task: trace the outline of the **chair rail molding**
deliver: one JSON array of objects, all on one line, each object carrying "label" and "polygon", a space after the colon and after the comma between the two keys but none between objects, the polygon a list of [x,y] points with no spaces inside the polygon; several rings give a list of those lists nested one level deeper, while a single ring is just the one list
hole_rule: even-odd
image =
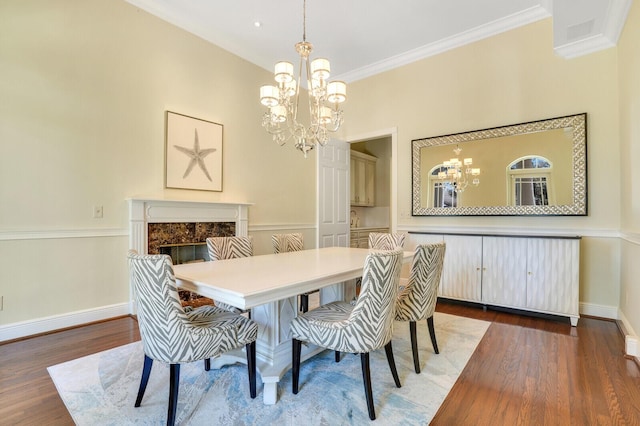
[{"label": "chair rail molding", "polygon": [[129,229],[113,228],[88,228],[86,229],[53,229],[31,230],[20,230],[0,231],[0,241],[25,240],[59,239],[74,238],[93,238],[112,237],[129,236]]}]

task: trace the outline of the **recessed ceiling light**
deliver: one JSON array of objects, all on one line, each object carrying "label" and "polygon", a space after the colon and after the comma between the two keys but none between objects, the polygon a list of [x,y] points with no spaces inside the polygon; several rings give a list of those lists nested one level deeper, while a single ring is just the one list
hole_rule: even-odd
[{"label": "recessed ceiling light", "polygon": [[259,28],[263,25],[261,23],[260,21],[254,21],[254,27]]}]

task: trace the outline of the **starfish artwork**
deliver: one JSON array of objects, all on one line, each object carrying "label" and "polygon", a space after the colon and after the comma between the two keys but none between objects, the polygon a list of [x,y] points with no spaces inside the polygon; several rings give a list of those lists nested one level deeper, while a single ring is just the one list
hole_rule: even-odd
[{"label": "starfish artwork", "polygon": [[200,147],[197,128],[195,130],[195,138],[193,148],[188,148],[180,146],[174,145],[174,148],[191,158],[183,176],[183,180],[189,175],[195,166],[197,164],[204,173],[209,181],[213,181],[208,171],[204,160],[206,156],[215,152],[216,148],[201,149]]}]

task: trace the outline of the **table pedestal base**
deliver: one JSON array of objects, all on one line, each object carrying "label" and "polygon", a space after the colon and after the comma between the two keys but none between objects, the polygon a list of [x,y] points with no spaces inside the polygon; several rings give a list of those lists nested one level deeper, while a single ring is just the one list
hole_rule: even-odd
[{"label": "table pedestal base", "polygon": [[[257,322],[259,327],[256,345],[257,359],[257,370],[260,375],[264,385],[263,392],[263,403],[269,405],[277,403],[278,384],[283,375],[291,368],[292,356],[292,346],[289,328],[291,322],[298,314],[298,297],[292,297],[252,308],[252,319]],[[350,296],[353,292],[351,288],[353,282],[334,284],[320,290],[320,303],[324,304],[338,300],[344,300],[346,294]],[[246,356],[244,350],[240,349],[226,353],[211,362],[212,368],[219,368],[225,365],[241,362],[246,365]],[[312,345],[302,345],[301,360],[305,360],[323,351],[323,348]]]}]

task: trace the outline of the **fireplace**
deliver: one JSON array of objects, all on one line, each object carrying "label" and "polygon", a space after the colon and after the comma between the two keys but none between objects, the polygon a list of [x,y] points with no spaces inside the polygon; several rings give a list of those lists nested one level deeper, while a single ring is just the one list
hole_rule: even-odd
[{"label": "fireplace", "polygon": [[[216,236],[248,236],[248,204],[198,201],[189,201],[143,198],[131,198],[129,202],[130,248],[142,254],[169,254],[175,264],[187,262],[209,260],[205,242],[207,237]],[[191,294],[181,294],[181,299],[189,304],[201,304],[206,302]]]},{"label": "fireplace", "polygon": [[162,223],[148,223],[147,232],[147,250],[149,254],[167,254],[171,256],[174,264],[184,263],[189,261],[200,260],[209,260],[206,254],[206,238],[213,237],[235,236],[235,222],[188,222],[168,223],[164,222]]}]

